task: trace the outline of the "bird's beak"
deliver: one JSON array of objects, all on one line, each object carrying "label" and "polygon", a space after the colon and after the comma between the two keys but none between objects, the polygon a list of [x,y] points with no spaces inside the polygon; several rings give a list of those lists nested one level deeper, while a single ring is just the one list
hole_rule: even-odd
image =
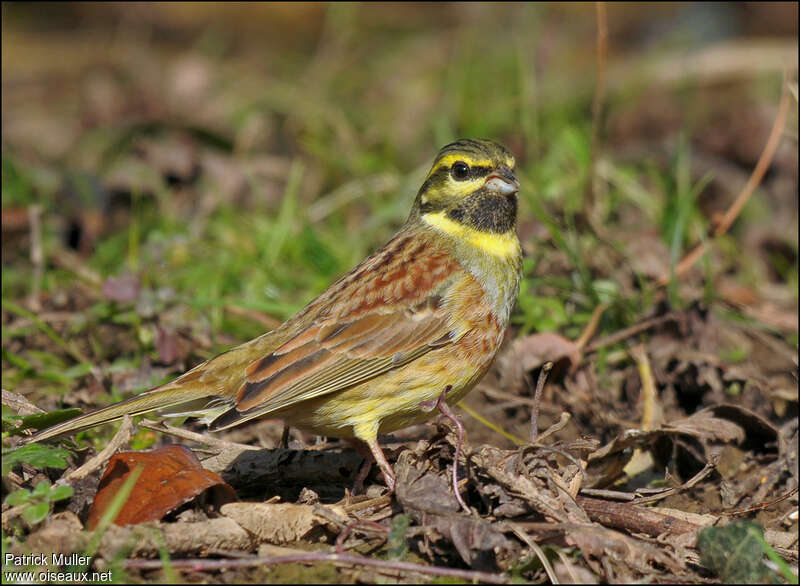
[{"label": "bird's beak", "polygon": [[490,174],[487,178],[484,185],[491,192],[505,196],[510,196],[516,194],[519,189],[519,183],[513,173],[510,169],[498,169]]}]

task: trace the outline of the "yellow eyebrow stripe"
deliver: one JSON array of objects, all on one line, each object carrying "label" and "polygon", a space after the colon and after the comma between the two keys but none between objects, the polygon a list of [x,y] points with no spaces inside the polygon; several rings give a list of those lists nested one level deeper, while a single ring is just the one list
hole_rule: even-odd
[{"label": "yellow eyebrow stripe", "polygon": [[489,159],[476,159],[465,154],[451,154],[443,157],[439,160],[429,174],[429,176],[439,169],[442,168],[447,168],[457,161],[462,161],[471,166],[486,166],[490,167],[494,165],[493,161]]},{"label": "yellow eyebrow stripe", "polygon": [[[476,159],[466,154],[450,154],[441,158],[431,170],[428,175],[429,178],[432,175],[438,170],[442,168],[449,168],[454,163],[461,160],[471,166],[493,167],[496,163],[490,159]],[[513,170],[515,166],[515,161],[514,157],[506,158],[505,163],[509,168]]]},{"label": "yellow eyebrow stripe", "polygon": [[422,220],[429,225],[447,234],[455,236],[461,241],[466,242],[492,255],[504,258],[520,254],[520,245],[516,234],[514,230],[499,234],[479,231],[464,225],[447,217],[444,212],[432,212],[422,215]]}]

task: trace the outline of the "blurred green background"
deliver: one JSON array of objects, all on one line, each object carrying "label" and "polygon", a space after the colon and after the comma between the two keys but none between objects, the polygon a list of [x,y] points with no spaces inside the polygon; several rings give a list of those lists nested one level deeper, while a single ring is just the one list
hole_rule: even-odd
[{"label": "blurred green background", "polygon": [[[526,256],[524,284],[514,319],[517,333],[555,330],[576,339],[600,302],[610,304],[598,331],[609,333],[640,319],[655,303],[654,279],[667,273],[741,190],[766,142],[781,92],[783,71],[797,72],[797,3],[607,4],[607,56],[597,64],[597,4],[465,4],[13,3],[2,4],[2,91],[3,323],[4,386],[66,393],[95,364],[108,373],[126,373],[144,360],[167,366],[143,379],[113,378],[112,392],[127,392],[279,324],[380,245],[402,224],[436,150],[459,137],[488,137],[504,143],[516,154],[522,187],[519,230]],[[755,318],[735,303],[741,319],[767,319],[767,326],[796,342],[796,328],[781,329],[797,308],[797,84],[787,134],[762,186],[735,225],[683,283],[669,288],[672,305],[747,294],[778,311]],[[35,337],[44,335],[57,350],[36,349]],[[37,313],[54,329],[55,339],[27,311]]]}]

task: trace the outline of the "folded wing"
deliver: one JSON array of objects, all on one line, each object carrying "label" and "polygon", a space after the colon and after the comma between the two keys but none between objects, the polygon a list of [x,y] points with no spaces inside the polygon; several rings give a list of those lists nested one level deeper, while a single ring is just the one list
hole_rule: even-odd
[{"label": "folded wing", "polygon": [[[411,251],[417,258],[409,258],[409,252],[395,246],[384,249],[383,254],[371,258],[369,263],[354,270],[370,277],[369,284],[358,278],[344,279],[342,288],[331,291],[324,304],[328,308],[340,308],[333,312],[318,307],[317,319],[269,354],[251,363],[246,370],[246,378],[235,397],[235,405],[212,422],[211,429],[223,429],[272,412],[354,386],[418,359],[429,351],[457,341],[465,332],[450,320],[446,306],[448,290],[462,268],[449,257],[420,247]],[[412,266],[415,273],[403,272],[403,266]]]}]

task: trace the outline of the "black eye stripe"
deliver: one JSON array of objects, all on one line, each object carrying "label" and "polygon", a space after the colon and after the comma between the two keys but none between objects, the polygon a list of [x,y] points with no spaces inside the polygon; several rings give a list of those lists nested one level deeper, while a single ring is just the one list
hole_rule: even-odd
[{"label": "black eye stripe", "polygon": [[436,183],[440,183],[449,172],[449,167],[441,166],[435,170],[423,184],[420,189],[418,193],[422,193],[427,192],[431,185]]},{"label": "black eye stripe", "polygon": [[[489,175],[492,172],[493,168],[489,166],[483,165],[470,166],[467,161],[463,161],[470,167],[471,176],[477,177],[481,177]],[[430,178],[438,175],[445,174],[451,170],[452,165],[440,165],[431,173]]]},{"label": "black eye stripe", "polygon": [[[431,173],[427,180],[423,184],[417,193],[425,193],[434,185],[441,184],[445,177],[451,173],[452,164],[447,165],[439,164]],[[492,172],[493,167],[485,165],[470,166],[470,178],[473,179],[487,176]],[[466,160],[461,162],[469,164]],[[459,149],[459,152],[463,152],[463,149]],[[430,208],[430,204],[425,207]],[[429,208],[424,211],[430,211]]]},{"label": "black eye stripe", "polygon": [[[485,166],[469,166],[468,164],[464,163],[468,168],[468,175],[461,180],[474,179],[487,176],[491,173],[493,167]],[[453,169],[455,165],[459,163],[457,161],[451,169]]]}]

